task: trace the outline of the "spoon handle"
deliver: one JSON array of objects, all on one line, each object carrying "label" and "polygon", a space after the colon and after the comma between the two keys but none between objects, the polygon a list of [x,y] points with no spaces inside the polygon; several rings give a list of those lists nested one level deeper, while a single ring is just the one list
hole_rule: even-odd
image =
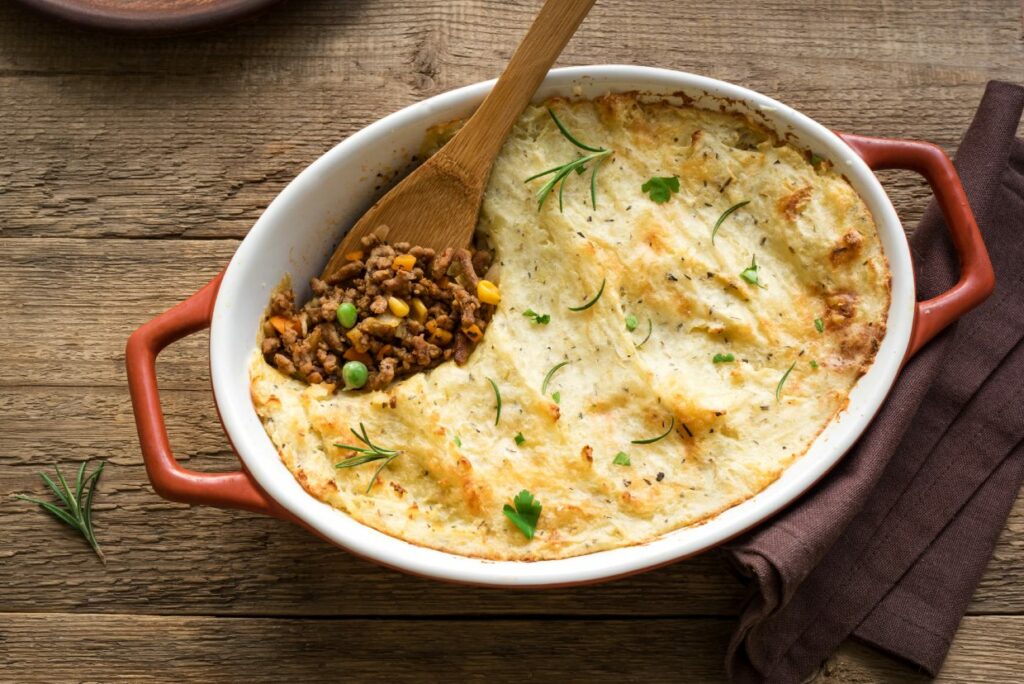
[{"label": "spoon handle", "polygon": [[456,136],[437,155],[446,157],[471,178],[480,178],[485,184],[495,158],[511,128],[531,99],[552,66],[596,0],[547,0],[492,90]]}]

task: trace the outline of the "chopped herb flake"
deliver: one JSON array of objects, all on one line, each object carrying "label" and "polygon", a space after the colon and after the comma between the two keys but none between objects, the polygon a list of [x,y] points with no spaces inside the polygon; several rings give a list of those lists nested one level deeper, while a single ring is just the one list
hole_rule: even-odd
[{"label": "chopped herb flake", "polygon": [[816,329],[819,333],[823,333],[825,328],[823,320],[820,318],[814,319],[814,325]]},{"label": "chopped herb flake", "polygon": [[735,358],[733,354],[729,353],[725,354],[718,353],[713,356],[713,363],[717,364],[722,363],[727,363],[734,362]]},{"label": "chopped herb flake", "polygon": [[638,327],[639,323],[638,319],[633,315],[631,314],[625,317],[625,325],[628,331],[632,332]]},{"label": "chopped herb flake", "polygon": [[622,451],[619,451],[615,456],[613,460],[613,464],[621,466],[631,466],[631,461],[629,455]]},{"label": "chopped herb flake", "polygon": [[521,446],[526,441],[524,436],[523,436],[521,432],[519,432],[515,435],[514,440],[517,445],[517,446]]},{"label": "chopped herb flake", "polygon": [[753,285],[763,288],[766,288],[759,280],[759,267],[756,263],[756,256],[752,256],[751,265],[745,269],[740,273],[740,277],[747,282]]},{"label": "chopped herb flake", "polygon": [[547,325],[550,321],[550,314],[539,314],[531,309],[527,309],[523,314],[523,316],[531,319],[534,324]]},{"label": "chopped herb flake", "polygon": [[456,446],[461,448],[462,446],[462,442],[459,436],[455,434],[453,441]]},{"label": "chopped herb flake", "polygon": [[560,392],[556,390],[551,396],[553,400],[556,404],[560,404]]},{"label": "chopped herb flake", "polygon": [[814,369],[816,370],[820,367],[817,361],[812,359],[810,362],[810,366]]}]

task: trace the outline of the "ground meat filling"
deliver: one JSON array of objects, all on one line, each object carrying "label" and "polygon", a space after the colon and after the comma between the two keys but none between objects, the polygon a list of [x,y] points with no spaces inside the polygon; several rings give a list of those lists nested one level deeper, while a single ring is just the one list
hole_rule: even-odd
[{"label": "ground meat filling", "polygon": [[[460,365],[465,363],[491,317],[494,307],[479,300],[476,287],[492,261],[489,251],[448,248],[438,255],[431,249],[402,243],[386,244],[375,234],[362,239],[363,249],[346,256],[350,261],[327,280],[311,279],[312,298],[297,310],[292,291],[277,292],[272,298],[268,317],[263,326],[262,353],[267,362],[286,374],[313,384],[327,382],[343,388],[342,367],[347,361],[361,361],[370,373],[365,387],[372,390],[382,389],[393,381],[453,359]],[[357,308],[357,323],[351,328],[344,327],[338,319],[338,307],[347,301]]]}]

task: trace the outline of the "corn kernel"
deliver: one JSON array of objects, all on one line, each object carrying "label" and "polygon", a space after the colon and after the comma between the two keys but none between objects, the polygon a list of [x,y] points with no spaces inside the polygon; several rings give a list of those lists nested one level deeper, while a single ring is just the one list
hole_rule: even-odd
[{"label": "corn kernel", "polygon": [[391,312],[396,316],[401,318],[406,316],[409,314],[410,308],[408,304],[402,300],[395,297],[389,297],[388,302],[388,306]]},{"label": "corn kernel", "polygon": [[428,313],[427,308],[423,302],[418,298],[414,298],[412,301],[412,308],[413,318],[419,322],[425,321]]},{"label": "corn kernel", "polygon": [[364,254],[362,250],[356,250],[345,254],[344,258],[348,261],[352,261],[352,262],[361,260],[363,258]]},{"label": "corn kernel", "polygon": [[411,271],[416,262],[416,257],[410,254],[404,254],[395,257],[392,264],[392,267],[397,270]]},{"label": "corn kernel", "polygon": [[493,305],[497,305],[500,301],[500,293],[498,287],[492,282],[485,280],[480,280],[477,287],[477,296],[482,302]]}]

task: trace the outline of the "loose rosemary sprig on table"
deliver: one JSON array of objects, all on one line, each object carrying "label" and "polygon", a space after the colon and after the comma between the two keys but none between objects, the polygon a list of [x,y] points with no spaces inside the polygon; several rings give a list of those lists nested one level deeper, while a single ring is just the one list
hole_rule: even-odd
[{"label": "loose rosemary sprig on table", "polygon": [[600,147],[594,147],[581,142],[571,134],[558,118],[550,107],[548,112],[561,134],[571,143],[578,148],[591,153],[529,177],[523,182],[528,182],[551,174],[555,174],[537,193],[539,211],[554,188],[558,185],[559,211],[563,211],[563,197],[565,180],[574,171],[582,175],[585,171],[587,165],[592,161],[590,182],[592,205],[596,210],[596,181],[598,169],[605,159],[612,154],[613,150]]},{"label": "loose rosemary sprig on table", "polygon": [[58,466],[54,466],[60,487],[45,473],[40,473],[41,477],[65,507],[18,494],[17,498],[36,504],[62,522],[79,532],[85,539],[104,565],[105,558],[95,537],[92,524],[92,505],[97,483],[105,465],[105,461],[101,461],[98,467],[89,475],[85,475],[87,462],[82,462],[78,471],[73,492],[66,482]]},{"label": "loose rosemary sprig on table", "polygon": [[384,461],[373,474],[365,493],[369,493],[384,468],[400,455],[401,451],[381,447],[375,444],[369,439],[364,425],[360,422],[360,433],[350,428],[353,435],[361,442],[366,445],[365,447],[343,444],[335,444],[336,447],[346,449],[360,455],[350,457],[335,465],[336,468],[349,468],[380,460]]}]

